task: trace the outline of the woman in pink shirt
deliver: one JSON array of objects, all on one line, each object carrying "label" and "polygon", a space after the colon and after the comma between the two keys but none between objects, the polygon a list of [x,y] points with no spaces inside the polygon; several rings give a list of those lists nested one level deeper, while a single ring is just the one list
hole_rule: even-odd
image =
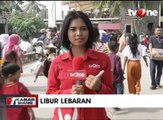
[{"label": "woman in pink shirt", "polygon": [[8,42],[5,46],[3,50],[3,52],[2,57],[4,61],[9,61],[6,59],[6,55],[10,53],[11,51],[15,51],[17,55],[17,59],[16,63],[20,66],[21,70],[21,72],[23,72],[22,65],[22,59],[24,56],[23,50],[19,47],[20,40],[20,36],[17,34],[13,34],[9,36],[8,41]]},{"label": "woman in pink shirt", "polygon": [[[53,59],[52,63],[51,64],[48,76],[48,81],[47,94],[95,94],[93,95],[100,94],[112,94],[113,92],[112,74],[111,69],[111,65],[109,57],[104,53],[95,51],[91,49],[92,45],[95,40],[93,33],[93,28],[91,22],[88,17],[87,15],[80,11],[71,11],[65,18],[64,22],[63,23],[61,33],[62,43],[63,47],[64,47],[69,50],[69,51],[60,55]],[[68,118],[70,120],[109,120],[106,113],[105,108],[77,108],[77,112],[75,112],[74,108],[56,108],[54,112],[54,115],[53,120],[59,120]],[[81,85],[76,84],[78,80],[75,80],[69,77],[69,70],[72,70],[72,62],[73,58],[81,56],[84,61],[83,66],[84,71],[85,69],[87,73],[86,79],[82,81]],[[103,101],[98,101],[101,102]]]}]

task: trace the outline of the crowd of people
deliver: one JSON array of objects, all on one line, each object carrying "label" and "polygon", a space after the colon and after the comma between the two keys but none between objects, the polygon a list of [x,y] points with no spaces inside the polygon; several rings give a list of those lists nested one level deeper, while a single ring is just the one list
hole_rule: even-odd
[{"label": "crowd of people", "polygon": [[[140,60],[143,58],[147,67],[148,67],[147,56],[149,50],[150,67],[151,85],[151,89],[161,88],[160,81],[162,73],[163,64],[163,60],[153,60],[151,56],[156,56],[152,52],[152,48],[158,48],[163,49],[163,43],[162,28],[158,26],[155,29],[155,35],[150,37],[147,34],[143,39],[143,35],[139,37],[134,33],[124,33],[119,39],[119,36],[115,34],[111,34],[105,42],[101,41],[100,33],[97,27],[93,26],[88,16],[80,11],[70,11],[64,20],[61,31],[57,33],[57,27],[40,30],[41,34],[37,41],[42,42],[44,46],[36,65],[31,70],[36,74],[34,82],[37,80],[39,75],[43,73],[45,77],[47,77],[48,82],[47,87],[46,94],[119,94],[124,94],[124,81],[126,78],[128,85],[128,90],[129,94],[141,94],[141,75],[142,70]],[[20,47],[18,45],[20,42],[20,36],[17,34],[13,34],[9,36],[3,35],[3,39],[7,41],[5,44],[1,42],[1,49],[2,59],[4,62],[1,68],[0,90],[0,94],[27,95],[31,94],[27,88],[23,84],[19,82],[20,74],[23,72],[21,60],[24,54]],[[53,120],[61,120],[60,116],[65,116],[66,112],[72,113],[69,117],[74,120],[100,120],[98,119],[107,120],[111,119],[106,114],[105,108],[83,108],[77,109],[76,116],[72,115],[75,108],[56,108],[54,112]],[[69,70],[73,70],[72,63],[74,58],[81,57],[84,61],[82,69],[86,70],[87,74],[86,79],[79,85],[75,79],[69,78]],[[11,118],[14,120],[34,120],[35,118],[32,109],[21,108],[6,108],[6,116],[8,120]],[[127,65],[127,78],[124,77],[126,67]],[[116,110],[120,110],[120,108],[115,108]],[[123,55],[124,59],[120,60]],[[0,42],[2,39],[0,34],[0,36]],[[155,76],[156,70],[157,68],[157,73]],[[14,113],[10,111],[15,111]]]}]

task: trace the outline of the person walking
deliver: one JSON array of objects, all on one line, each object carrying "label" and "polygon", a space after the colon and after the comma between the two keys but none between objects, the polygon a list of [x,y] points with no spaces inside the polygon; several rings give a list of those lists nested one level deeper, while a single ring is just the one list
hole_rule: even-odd
[{"label": "person walking", "polygon": [[[117,37],[114,36],[113,39],[111,36],[112,41],[109,41],[108,44],[109,48],[111,52],[110,51],[109,55],[111,62],[113,74],[113,84],[114,90],[115,92],[113,93],[118,94],[124,94],[124,86],[123,82],[125,78],[124,77],[124,73],[122,69],[121,63],[121,59],[117,54],[119,47],[119,43],[117,41]],[[120,110],[121,109],[117,107],[113,108],[116,110]]]},{"label": "person walking", "polygon": [[140,44],[144,45],[145,33],[143,32],[141,32],[139,36],[139,40]]},{"label": "person walking", "polygon": [[[155,29],[154,33],[156,34],[152,36],[151,36],[149,40],[150,40],[149,46],[150,58],[150,71],[151,83],[151,87],[149,87],[153,90],[157,88],[161,88],[160,81],[162,74],[163,64],[163,60],[153,60],[152,58],[155,54],[152,53],[152,48],[158,48],[163,49],[163,41],[162,28],[159,26],[158,25]],[[156,74],[156,70],[157,68],[157,72]]]},{"label": "person walking", "polygon": [[129,37],[129,43],[124,49],[124,56],[125,56],[124,60],[123,71],[125,71],[126,63],[127,65],[127,75],[128,85],[128,89],[130,94],[140,94],[141,90],[141,82],[140,84],[141,76],[141,66],[140,61],[142,56],[146,64],[147,67],[148,65],[147,60],[145,56],[146,56],[146,52],[144,48],[145,47],[140,44],[139,43],[137,37],[137,35],[135,34],[130,34]]},{"label": "person walking", "polygon": [[128,37],[129,33],[123,33],[119,39],[118,43],[119,41],[119,48],[118,52],[122,53],[124,49],[128,44]]},{"label": "person walking", "polygon": [[13,34],[9,36],[8,41],[8,42],[5,46],[3,50],[2,56],[2,60],[4,60],[4,62],[8,60],[6,58],[7,54],[8,54],[13,51],[15,51],[17,55],[16,63],[20,66],[21,70],[21,72],[23,72],[22,63],[22,58],[24,57],[24,53],[22,49],[19,47],[20,39],[21,39],[19,35],[17,34]]}]

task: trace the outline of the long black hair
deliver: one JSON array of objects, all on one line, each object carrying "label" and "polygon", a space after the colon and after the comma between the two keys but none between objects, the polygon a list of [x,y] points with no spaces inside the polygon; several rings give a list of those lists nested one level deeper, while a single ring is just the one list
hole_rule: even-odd
[{"label": "long black hair", "polygon": [[2,74],[4,78],[9,78],[7,77],[11,74],[14,74],[18,71],[20,70],[19,64],[18,66],[16,63],[5,62],[3,66],[2,67]]},{"label": "long black hair", "polygon": [[68,30],[70,25],[72,21],[73,20],[79,18],[81,18],[83,20],[87,27],[89,32],[89,35],[88,40],[86,44],[86,48],[91,48],[93,44],[93,43],[95,40],[93,34],[93,27],[91,22],[88,16],[84,13],[80,11],[70,11],[65,18],[62,26],[61,33],[62,46],[68,49],[70,49],[70,42],[68,36]]},{"label": "long black hair", "polygon": [[12,50],[12,51],[7,52],[5,56],[6,61],[5,59],[5,61],[9,62],[13,62],[16,63],[17,61],[17,57],[18,57],[16,52]]},{"label": "long black hair", "polygon": [[96,26],[93,26],[93,34],[95,41],[101,41],[99,39],[100,35],[99,30]]},{"label": "long black hair", "polygon": [[131,51],[133,55],[133,57],[136,57],[138,53],[139,56],[140,52],[138,50],[138,43],[139,45],[137,35],[134,33],[131,34],[127,37],[129,37],[129,41],[127,42],[129,42],[129,46]]},{"label": "long black hair", "polygon": [[117,42],[118,36],[116,35],[112,35],[109,42],[108,43],[109,48],[112,52],[116,52],[116,51],[119,47],[119,43]]}]

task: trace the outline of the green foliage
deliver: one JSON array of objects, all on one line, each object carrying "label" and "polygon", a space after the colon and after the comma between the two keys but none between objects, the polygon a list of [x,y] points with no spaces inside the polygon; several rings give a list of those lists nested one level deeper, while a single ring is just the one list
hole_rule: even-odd
[{"label": "green foliage", "polygon": [[15,10],[22,12],[22,10],[20,6],[21,5],[25,2],[21,1],[16,1],[18,2],[14,1],[0,1],[0,9],[4,11],[9,13],[9,14],[13,12]]},{"label": "green foliage", "polygon": [[8,23],[9,27],[9,34],[14,33],[16,33],[20,35],[23,39],[24,40],[28,41],[39,33],[39,30],[46,27],[46,25],[43,20],[42,18],[37,17],[30,15],[32,14],[23,15],[23,14],[18,12],[14,12],[11,16]]}]

